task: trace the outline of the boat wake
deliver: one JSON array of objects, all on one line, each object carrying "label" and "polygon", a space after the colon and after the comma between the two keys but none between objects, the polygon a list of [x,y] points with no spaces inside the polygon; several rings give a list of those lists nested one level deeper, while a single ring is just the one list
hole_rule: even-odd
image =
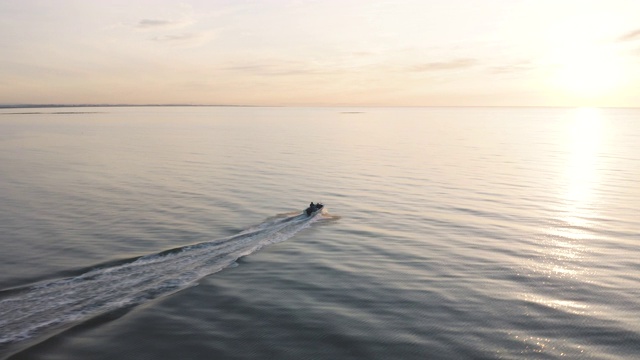
[{"label": "boat wake", "polygon": [[47,331],[75,324],[112,311],[137,305],[167,295],[194,285],[200,279],[234,264],[237,259],[250,254],[265,246],[286,240],[323,217],[321,213],[310,217],[300,213],[296,215],[288,215],[271,218],[236,235],[229,237],[178,248],[136,258],[121,264],[91,270],[79,276],[49,281],[28,287],[8,291],[9,295],[0,301],[0,349],[6,345],[30,339]]}]

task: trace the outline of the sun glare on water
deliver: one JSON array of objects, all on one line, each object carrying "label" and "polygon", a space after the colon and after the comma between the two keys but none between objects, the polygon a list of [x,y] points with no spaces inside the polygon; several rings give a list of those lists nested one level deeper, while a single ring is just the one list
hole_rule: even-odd
[{"label": "sun glare on water", "polygon": [[574,111],[574,119],[570,122],[567,143],[569,156],[566,170],[567,184],[564,197],[566,202],[568,218],[564,219],[570,224],[576,226],[584,225],[585,219],[595,216],[592,212],[596,211],[593,203],[594,197],[600,178],[598,168],[598,161],[604,128],[603,122],[599,109],[591,108],[581,108]]},{"label": "sun glare on water", "polygon": [[590,184],[594,182],[597,177],[596,167],[598,152],[602,134],[602,120],[599,113],[599,109],[591,108],[581,108],[575,110],[575,119],[571,122],[569,134],[568,144],[570,148],[570,161],[568,165],[568,171],[572,180],[571,193],[570,199],[584,201],[590,194],[590,191],[583,188],[588,187],[585,183]]},{"label": "sun glare on water", "polygon": [[[594,221],[599,217],[598,198],[600,182],[599,161],[605,142],[607,124],[599,108],[578,108],[567,113],[567,117],[561,120],[566,127],[558,139],[564,147],[563,151],[565,155],[564,170],[561,174],[557,194],[559,199],[553,220],[546,234],[541,237],[540,258],[530,264],[530,271],[544,274],[550,278],[570,278],[588,281],[594,270],[584,265],[593,254],[592,241],[596,236],[592,230]],[[536,294],[525,294],[532,301],[556,309],[581,314],[595,311],[592,307],[585,303],[560,296],[541,297]]]}]

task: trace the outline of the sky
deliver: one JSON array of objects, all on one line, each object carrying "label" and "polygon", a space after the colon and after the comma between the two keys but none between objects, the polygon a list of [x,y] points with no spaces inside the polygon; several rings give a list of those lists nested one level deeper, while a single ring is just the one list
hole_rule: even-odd
[{"label": "sky", "polygon": [[640,101],[640,1],[636,0],[320,0],[196,0],[190,1],[0,0],[0,104],[213,104],[287,106],[537,106],[636,107]]}]

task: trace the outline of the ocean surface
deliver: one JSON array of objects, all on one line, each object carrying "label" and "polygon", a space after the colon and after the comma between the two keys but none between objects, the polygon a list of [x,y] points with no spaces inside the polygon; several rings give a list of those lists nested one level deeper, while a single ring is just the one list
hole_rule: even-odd
[{"label": "ocean surface", "polygon": [[[544,108],[311,108],[211,107],[91,107],[0,109],[0,359],[638,359],[640,351],[640,109]],[[325,211],[308,218],[301,212],[312,200],[325,203]]]}]

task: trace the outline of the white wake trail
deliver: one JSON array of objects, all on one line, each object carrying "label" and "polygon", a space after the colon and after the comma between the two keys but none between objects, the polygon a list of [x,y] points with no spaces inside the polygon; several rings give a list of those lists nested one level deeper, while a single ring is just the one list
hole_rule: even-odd
[{"label": "white wake trail", "polygon": [[22,292],[0,301],[0,345],[22,341],[33,337],[47,330],[77,323],[114,310],[135,305],[173,293],[191,286],[203,277],[217,272],[231,265],[239,258],[250,254],[267,245],[287,240],[319,219],[320,216],[295,215],[282,218],[270,219],[231,237],[211,241],[144,256],[124,264],[92,270],[78,276],[50,281],[27,288]]}]

